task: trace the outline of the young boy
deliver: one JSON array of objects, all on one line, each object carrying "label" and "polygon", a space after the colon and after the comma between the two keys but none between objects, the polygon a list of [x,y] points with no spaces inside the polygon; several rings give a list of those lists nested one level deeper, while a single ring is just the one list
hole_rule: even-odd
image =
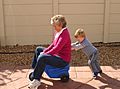
[{"label": "young boy", "polygon": [[88,61],[89,66],[93,74],[93,77],[96,78],[100,72],[101,75],[102,71],[99,65],[98,60],[98,52],[97,48],[93,46],[89,40],[87,38],[83,29],[79,29],[77,30],[76,31],[74,37],[75,35],[75,37],[78,41],[74,43],[71,44],[72,48],[72,50],[77,50],[82,49],[82,50],[87,56],[89,60]]}]

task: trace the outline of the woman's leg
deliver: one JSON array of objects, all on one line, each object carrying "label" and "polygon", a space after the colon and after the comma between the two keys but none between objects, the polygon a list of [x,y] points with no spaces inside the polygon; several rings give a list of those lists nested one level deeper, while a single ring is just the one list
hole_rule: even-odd
[{"label": "woman's leg", "polygon": [[60,68],[62,67],[66,67],[64,66],[68,65],[68,63],[64,61],[64,60],[59,57],[45,54],[41,54],[43,55],[39,55],[38,60],[36,64],[35,68],[33,72],[33,79],[41,80],[40,79],[45,69],[46,65],[49,65]]},{"label": "woman's leg", "polygon": [[46,48],[39,46],[37,48],[36,46],[34,57],[32,61],[32,68],[34,69],[37,62],[37,59],[41,52],[44,52],[42,51]]}]

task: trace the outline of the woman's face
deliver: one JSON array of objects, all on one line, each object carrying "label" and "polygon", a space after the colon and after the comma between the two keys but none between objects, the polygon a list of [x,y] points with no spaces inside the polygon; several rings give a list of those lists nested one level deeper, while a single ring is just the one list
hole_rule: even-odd
[{"label": "woman's face", "polygon": [[62,26],[54,23],[53,25],[54,29],[58,32],[61,31],[62,27]]}]

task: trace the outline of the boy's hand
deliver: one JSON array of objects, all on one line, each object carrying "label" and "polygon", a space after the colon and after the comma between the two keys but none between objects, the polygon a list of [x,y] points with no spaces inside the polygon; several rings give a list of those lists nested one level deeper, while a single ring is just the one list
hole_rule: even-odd
[{"label": "boy's hand", "polygon": [[74,46],[77,44],[73,43],[71,45],[71,50],[75,50]]},{"label": "boy's hand", "polygon": [[71,44],[71,50],[73,50],[77,51],[78,49],[76,46],[80,43],[78,41],[76,42]]},{"label": "boy's hand", "polygon": [[71,43],[71,45],[73,48],[76,44],[77,43]]},{"label": "boy's hand", "polygon": [[79,50],[75,48],[71,48],[72,51],[76,50],[75,51]]},{"label": "boy's hand", "polygon": [[75,51],[77,51],[79,50],[75,48]]},{"label": "boy's hand", "polygon": [[76,50],[73,48],[71,48],[71,50]]}]

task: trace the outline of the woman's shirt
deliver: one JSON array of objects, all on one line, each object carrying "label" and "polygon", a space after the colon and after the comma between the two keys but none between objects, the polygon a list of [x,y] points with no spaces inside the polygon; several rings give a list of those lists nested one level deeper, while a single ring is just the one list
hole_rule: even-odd
[{"label": "woman's shirt", "polygon": [[66,28],[63,30],[62,28],[62,32],[57,36],[59,37],[56,37],[50,46],[44,50],[44,53],[49,54],[54,56],[58,56],[62,58],[64,61],[69,62],[70,62],[71,58],[71,41],[68,29]]}]

